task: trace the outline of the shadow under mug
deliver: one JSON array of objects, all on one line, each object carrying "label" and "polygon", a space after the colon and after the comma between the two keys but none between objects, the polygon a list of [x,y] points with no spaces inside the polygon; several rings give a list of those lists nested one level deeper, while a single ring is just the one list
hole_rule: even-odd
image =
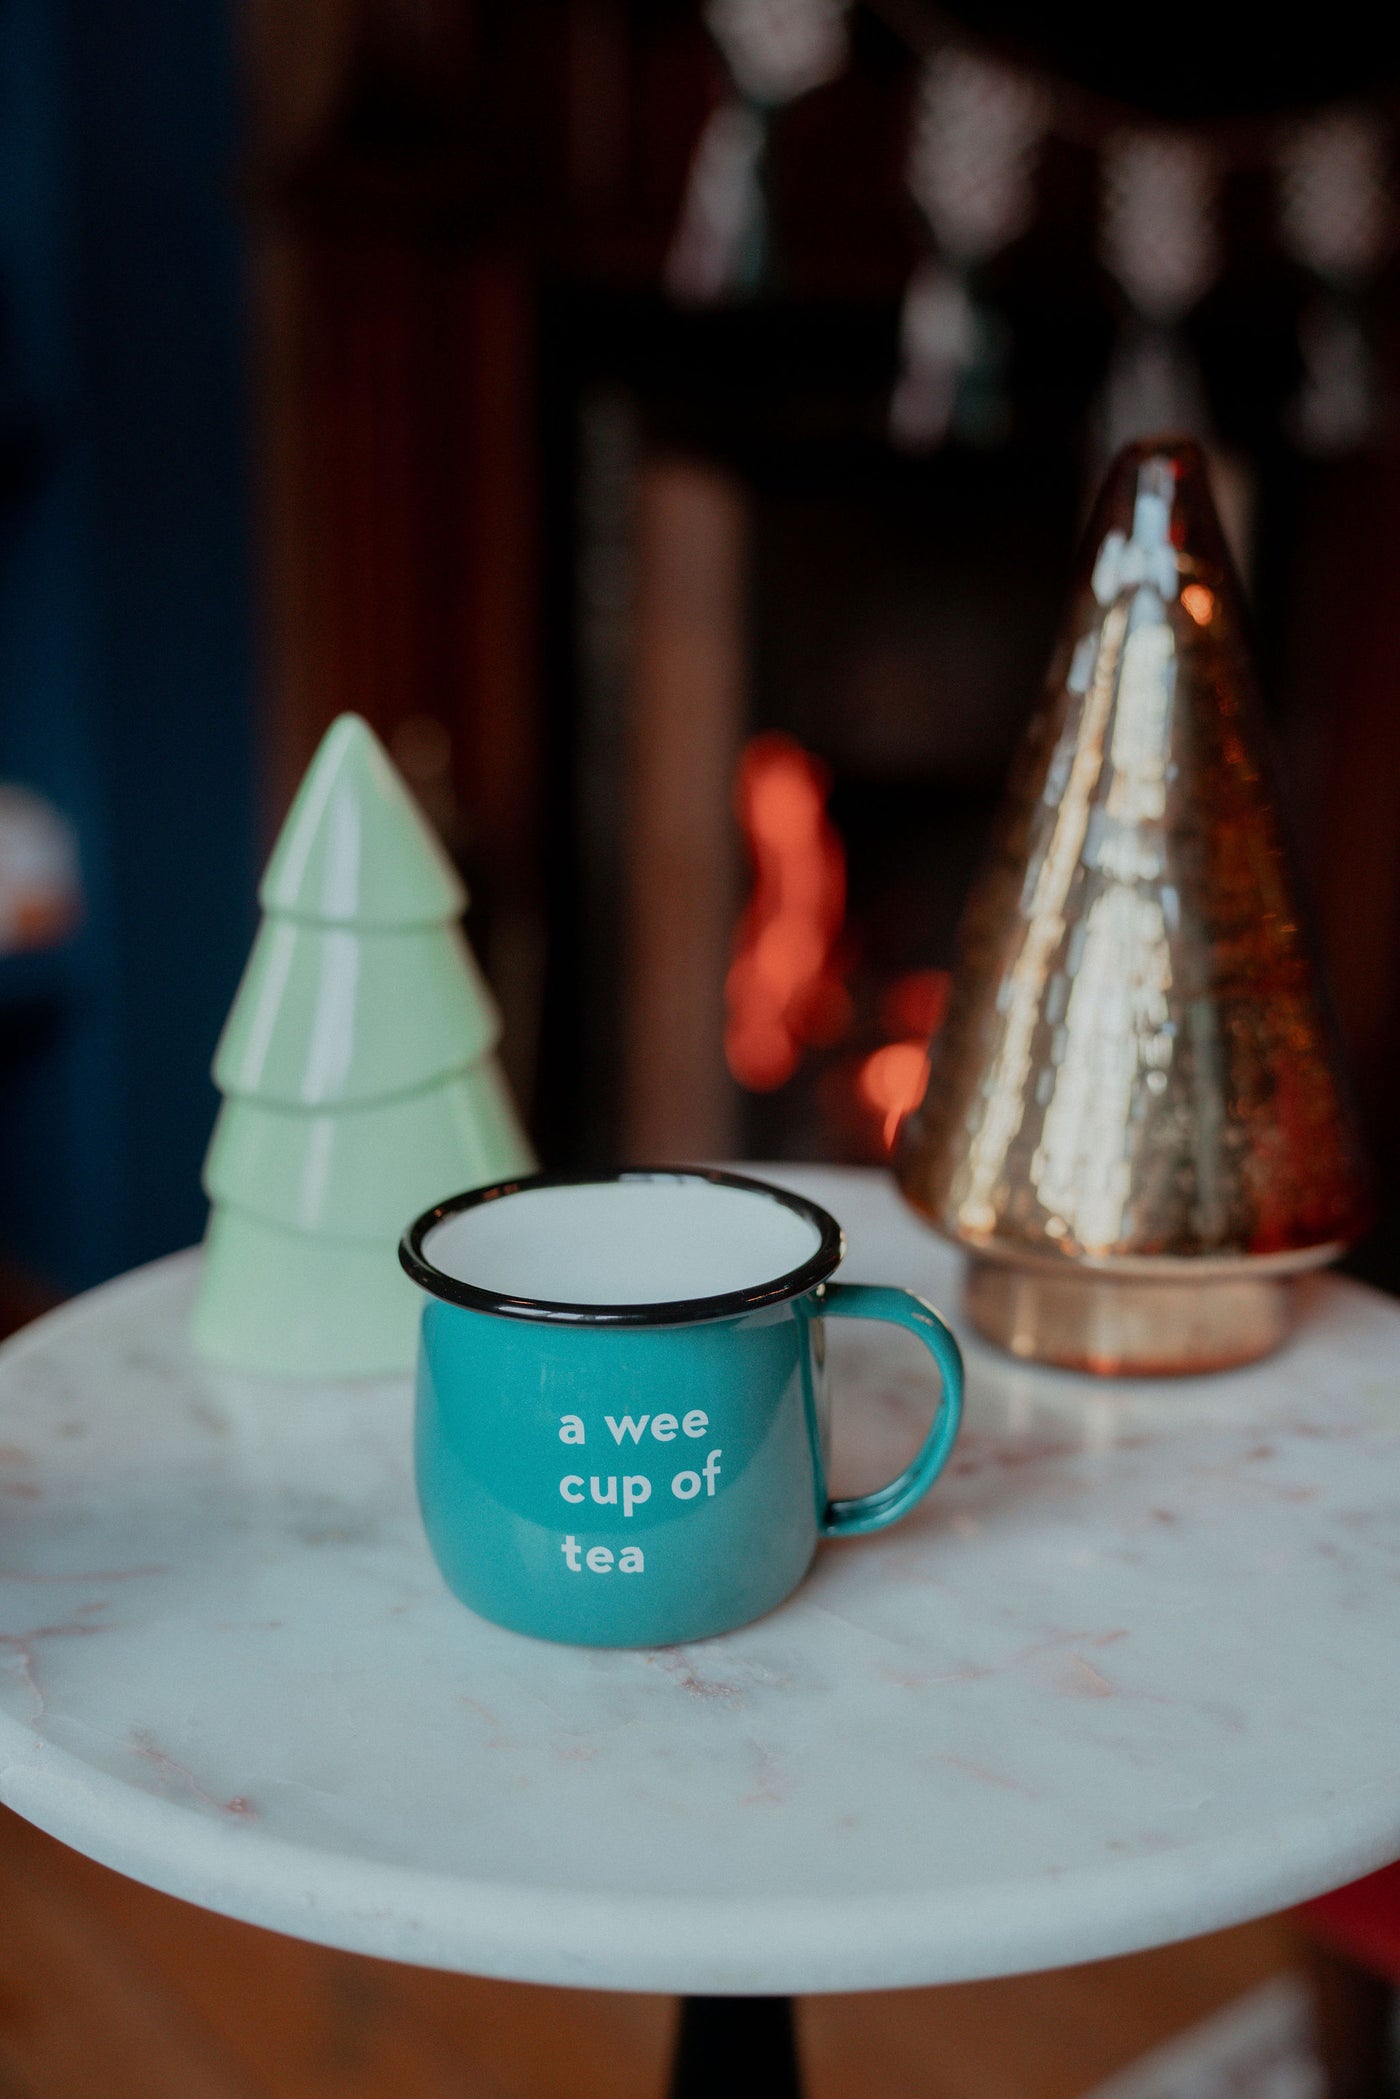
[{"label": "shadow under mug", "polygon": [[[838,1222],[813,1201],[760,1181],[709,1169],[641,1169],[609,1175],[535,1175],[458,1195],[418,1217],[400,1242],[401,1265],[426,1292],[417,1372],[415,1459],[419,1499],[430,1545],[451,1590],[482,1617],[549,1640],[601,1646],[655,1646],[702,1639],[747,1623],[782,1603],[805,1575],[820,1537],[851,1537],[884,1528],[911,1510],[942,1471],[960,1426],[964,1374],[957,1342],[934,1309],[906,1289],[831,1281],[846,1248]],[[830,1443],[823,1320],[830,1316],[889,1321],[915,1333],[936,1359],[942,1387],[933,1423],[913,1463],[880,1491],[832,1501],[824,1484]]]}]

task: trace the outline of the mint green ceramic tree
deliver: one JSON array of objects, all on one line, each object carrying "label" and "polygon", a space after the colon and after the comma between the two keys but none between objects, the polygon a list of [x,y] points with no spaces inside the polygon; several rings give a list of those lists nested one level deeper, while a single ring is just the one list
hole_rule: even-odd
[{"label": "mint green ceramic tree", "polygon": [[265,917],[217,1049],[213,1075],[224,1098],[205,1164],[204,1184],[212,1205],[193,1337],[202,1355],[234,1368],[306,1376],[377,1374],[411,1367],[420,1299],[395,1259],[398,1234],[417,1212],[456,1190],[530,1170],[533,1161],[496,1059],[500,1017],[457,923],[467,898],[457,876],[368,725],[345,714],[328,731],[300,788],[258,891]]}]

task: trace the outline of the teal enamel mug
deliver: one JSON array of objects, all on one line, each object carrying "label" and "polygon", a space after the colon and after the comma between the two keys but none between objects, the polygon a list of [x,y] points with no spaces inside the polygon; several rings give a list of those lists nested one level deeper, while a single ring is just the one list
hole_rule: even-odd
[{"label": "teal enamel mug", "polygon": [[[478,1614],[505,1627],[549,1640],[601,1646],[651,1646],[698,1640],[745,1624],[781,1604],[805,1575],[821,1538],[852,1538],[893,1524],[917,1503],[942,1471],[959,1429],[964,1376],[958,1345],[937,1312],[906,1289],[832,1281],[845,1250],[840,1225],[813,1201],[763,1182],[708,1169],[642,1169],[609,1175],[536,1175],[459,1195],[420,1216],[402,1238],[401,1264],[425,1292],[416,1389],[415,1460],[419,1499],[429,1542],[449,1587]],[[936,1360],[941,1389],[931,1429],[910,1466],[884,1489],[847,1500],[829,1498],[824,1322],[829,1316],[889,1321],[916,1333]]]}]

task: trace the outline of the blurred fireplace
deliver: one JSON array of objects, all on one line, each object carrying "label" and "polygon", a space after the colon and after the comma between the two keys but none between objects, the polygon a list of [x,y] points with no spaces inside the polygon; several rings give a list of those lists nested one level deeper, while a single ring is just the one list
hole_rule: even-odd
[{"label": "blurred fireplace", "polygon": [[1078,495],[1075,477],[1044,462],[911,463],[857,431],[684,454],[647,447],[641,410],[613,407],[631,418],[633,650],[627,686],[632,764],[622,846],[631,929],[620,1118],[629,1155],[882,1158],[920,1075],[920,1044],[940,1014],[956,920],[1015,737],[1046,665]]}]

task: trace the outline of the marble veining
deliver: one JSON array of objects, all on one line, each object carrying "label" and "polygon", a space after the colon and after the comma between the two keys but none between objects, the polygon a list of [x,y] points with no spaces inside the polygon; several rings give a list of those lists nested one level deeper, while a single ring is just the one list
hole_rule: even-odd
[{"label": "marble veining", "polygon": [[[300,1385],[221,1374],[193,1360],[186,1338],[197,1257],[185,1254],[95,1292],[20,1335],[0,1353],[0,1797],[67,1842],[155,1886],[267,1926],[376,1954],[527,1980],[688,1991],[822,1990],[959,1979],[1106,1955],[1244,1918],[1314,1892],[1400,1853],[1400,1309],[1347,1281],[1315,1279],[1298,1336],[1280,1357],[1228,1376],[1158,1384],[1108,1383],[1015,1365],[962,1334],[970,1371],[968,1426],[945,1478],[914,1519],[878,1538],[827,1547],[795,1600],[753,1628],[692,1648],[624,1654],[545,1647],[478,1622],[444,1591],[413,1509],[406,1381]],[[875,1485],[905,1461],[932,1399],[918,1346],[888,1328],[831,1327],[840,1491]],[[955,1261],[873,1173],[774,1170],[842,1218],[852,1247],[843,1276],[910,1284],[956,1315]]]}]

